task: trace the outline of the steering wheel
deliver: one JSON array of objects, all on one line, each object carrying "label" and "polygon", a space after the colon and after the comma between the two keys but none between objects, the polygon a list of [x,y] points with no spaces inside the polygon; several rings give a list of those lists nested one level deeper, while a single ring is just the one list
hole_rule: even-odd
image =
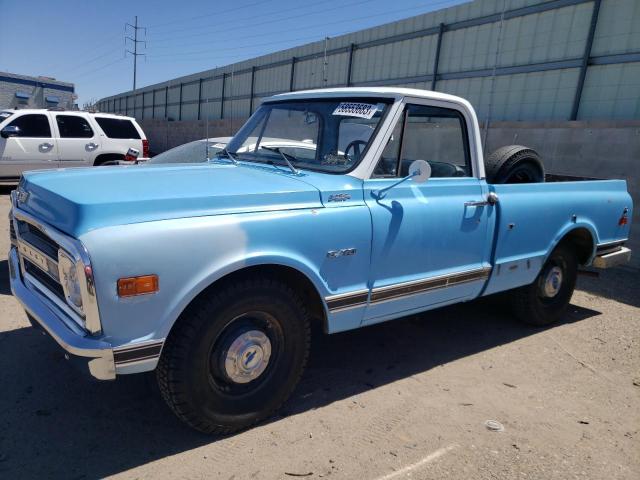
[{"label": "steering wheel", "polygon": [[[368,143],[367,141],[361,140],[354,140],[347,145],[344,152],[345,156],[358,160],[362,152]],[[353,157],[350,157],[348,153],[351,148],[353,149]]]}]

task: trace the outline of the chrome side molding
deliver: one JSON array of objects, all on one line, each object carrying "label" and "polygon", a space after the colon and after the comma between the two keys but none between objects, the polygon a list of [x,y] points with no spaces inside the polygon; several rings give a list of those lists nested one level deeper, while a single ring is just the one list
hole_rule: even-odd
[{"label": "chrome side molding", "polygon": [[413,281],[404,282],[382,287],[372,288],[370,296],[368,290],[362,290],[324,297],[330,313],[336,313],[348,309],[367,305],[380,303],[426,292],[437,289],[450,287],[470,282],[488,279],[493,268],[487,267],[432,277]]}]

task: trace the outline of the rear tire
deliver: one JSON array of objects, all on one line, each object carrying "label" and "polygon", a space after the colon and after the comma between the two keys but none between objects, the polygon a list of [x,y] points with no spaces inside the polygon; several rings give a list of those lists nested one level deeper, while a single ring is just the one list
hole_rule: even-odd
[{"label": "rear tire", "polygon": [[486,176],[489,183],[496,184],[523,183],[541,183],[545,181],[545,174],[544,167],[539,155],[534,150],[524,146],[516,145],[511,145],[500,148],[491,154],[485,161]]},{"label": "rear tire", "polygon": [[157,369],[157,379],[162,395],[169,406],[179,418],[195,429],[209,434],[227,434],[250,426],[271,415],[289,396],[297,384],[303,372],[309,352],[310,334],[309,316],[299,295],[287,285],[273,278],[264,277],[237,281],[206,293],[196,300],[186,309],[167,339]]},{"label": "rear tire", "polygon": [[511,301],[514,312],[519,319],[525,323],[537,326],[544,326],[554,323],[563,315],[568,306],[574,291],[577,277],[577,268],[578,264],[576,254],[569,244],[565,243],[556,247],[547,260],[533,283],[513,290],[511,294]]}]

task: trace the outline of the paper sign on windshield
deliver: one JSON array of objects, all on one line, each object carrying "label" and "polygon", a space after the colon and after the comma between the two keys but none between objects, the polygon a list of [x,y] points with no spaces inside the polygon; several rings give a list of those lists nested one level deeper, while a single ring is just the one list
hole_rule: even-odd
[{"label": "paper sign on windshield", "polygon": [[334,109],[333,115],[347,116],[363,118],[367,119],[371,119],[377,110],[377,105],[373,104],[344,102],[341,102],[335,110]]}]

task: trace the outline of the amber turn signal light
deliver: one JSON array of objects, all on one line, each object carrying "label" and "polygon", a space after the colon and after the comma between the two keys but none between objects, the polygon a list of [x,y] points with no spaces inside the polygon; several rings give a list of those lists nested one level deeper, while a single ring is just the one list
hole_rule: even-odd
[{"label": "amber turn signal light", "polygon": [[147,275],[143,276],[122,278],[117,281],[118,295],[121,297],[126,297],[149,294],[157,292],[159,289],[159,281],[157,275]]}]

